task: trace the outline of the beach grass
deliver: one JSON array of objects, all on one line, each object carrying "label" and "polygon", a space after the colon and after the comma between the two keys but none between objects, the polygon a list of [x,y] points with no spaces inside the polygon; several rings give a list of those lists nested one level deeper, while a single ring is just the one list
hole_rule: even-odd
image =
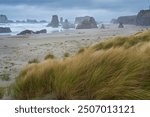
[{"label": "beach grass", "polygon": [[0,75],[0,79],[3,81],[9,81],[10,79],[10,75],[8,71],[2,71],[4,72]]},{"label": "beach grass", "polygon": [[78,54],[83,53],[85,49],[86,48],[81,48],[78,50]]},{"label": "beach grass", "polygon": [[146,32],[141,33],[143,32],[139,32],[134,35],[126,37],[114,37],[113,39],[109,39],[102,42],[98,44],[96,44],[94,48],[97,50],[105,49],[109,49],[113,47],[113,48],[120,47],[129,48],[139,43],[141,44],[147,42],[149,42],[150,40],[149,32],[150,32],[150,31],[145,31]]},{"label": "beach grass", "polygon": [[64,55],[64,57],[69,57],[71,55],[67,52],[65,52]]},{"label": "beach grass", "polygon": [[33,59],[28,61],[28,64],[37,63],[39,63],[39,60],[36,58]]},{"label": "beach grass", "polygon": [[46,60],[49,59],[54,59],[56,57],[52,54],[50,53],[46,55],[44,59]]},{"label": "beach grass", "polygon": [[12,87],[12,96],[16,99],[32,99],[43,96],[48,95],[53,95],[53,99],[99,99],[105,100],[116,99],[131,99],[150,99],[150,37],[150,30],[127,37],[116,37],[97,44],[84,50],[81,54],[78,54],[72,57],[68,57],[65,59],[56,60],[54,59],[49,59],[40,63],[36,64],[29,64],[18,76],[15,83]]}]

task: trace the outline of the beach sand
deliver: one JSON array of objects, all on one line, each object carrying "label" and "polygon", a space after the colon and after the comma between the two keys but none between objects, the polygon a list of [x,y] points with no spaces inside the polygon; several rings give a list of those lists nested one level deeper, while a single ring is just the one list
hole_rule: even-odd
[{"label": "beach sand", "polygon": [[24,36],[0,36],[0,73],[1,77],[4,74],[9,74],[10,80],[6,81],[0,79],[0,86],[3,87],[9,86],[10,84],[14,82],[16,77],[23,68],[24,66],[28,64],[28,61],[33,59],[35,58],[41,61],[45,59],[43,58],[49,53],[53,54],[54,56],[58,58],[62,58],[66,52],[70,54],[71,56],[77,53],[77,51],[81,48],[89,46],[103,39],[116,36],[124,36],[133,34],[137,32],[142,31],[146,29],[146,27],[143,27],[131,25],[125,25],[125,28],[120,28],[119,30],[118,25],[111,25],[106,27],[106,29],[92,29],[68,30],[61,32],[56,32],[49,34],[26,35]]}]

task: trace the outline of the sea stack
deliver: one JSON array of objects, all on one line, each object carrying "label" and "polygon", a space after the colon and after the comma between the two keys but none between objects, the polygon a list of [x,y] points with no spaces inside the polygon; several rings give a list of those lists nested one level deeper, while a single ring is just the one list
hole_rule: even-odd
[{"label": "sea stack", "polygon": [[47,25],[47,27],[51,27],[56,28],[59,26],[59,22],[58,17],[57,15],[53,15],[52,18],[51,22]]},{"label": "sea stack", "polygon": [[97,24],[94,18],[92,17],[87,17],[82,21],[80,21],[82,22],[78,24],[76,28],[77,29],[85,29],[98,28],[97,25]]},{"label": "sea stack", "polygon": [[64,23],[63,22],[63,17],[61,17],[60,20],[60,24]]},{"label": "sea stack", "polygon": [[64,23],[63,21],[62,24],[62,28],[67,29],[71,28],[75,28],[75,25],[69,22],[68,19],[65,19]]},{"label": "sea stack", "polygon": [[0,27],[0,33],[8,33],[12,32],[10,28],[8,27]]},{"label": "sea stack", "polygon": [[8,21],[8,19],[6,15],[0,15],[0,23],[7,23]]},{"label": "sea stack", "polygon": [[103,23],[101,26],[101,29],[105,29],[105,27]]},{"label": "sea stack", "polygon": [[118,28],[124,28],[123,24],[124,23],[120,22]]}]

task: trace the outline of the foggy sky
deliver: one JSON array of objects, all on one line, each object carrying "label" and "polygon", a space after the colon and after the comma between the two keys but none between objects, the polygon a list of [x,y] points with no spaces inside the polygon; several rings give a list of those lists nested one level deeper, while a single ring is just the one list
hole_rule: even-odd
[{"label": "foggy sky", "polygon": [[15,20],[18,19],[42,19],[49,20],[51,19],[51,15],[56,14],[65,18],[67,18],[73,21],[74,17],[79,16],[84,16],[86,15],[93,16],[99,21],[108,21],[119,16],[130,15],[138,14],[137,13],[138,11],[142,9],[146,9],[149,7],[150,1],[150,0],[0,0],[0,14],[6,14],[10,20],[11,19]]}]

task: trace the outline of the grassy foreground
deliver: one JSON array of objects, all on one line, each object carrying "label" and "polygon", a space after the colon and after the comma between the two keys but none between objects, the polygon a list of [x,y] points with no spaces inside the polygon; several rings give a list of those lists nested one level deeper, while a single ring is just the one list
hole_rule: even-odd
[{"label": "grassy foreground", "polygon": [[150,31],[146,31],[127,37],[117,37],[113,39],[110,39],[95,45],[81,52],[73,57],[69,57],[62,60],[53,59],[49,59],[41,63],[34,63],[27,66],[19,75],[15,83],[12,87],[12,96],[16,99],[35,99],[37,98],[42,99],[45,95],[49,99],[150,99]]}]

